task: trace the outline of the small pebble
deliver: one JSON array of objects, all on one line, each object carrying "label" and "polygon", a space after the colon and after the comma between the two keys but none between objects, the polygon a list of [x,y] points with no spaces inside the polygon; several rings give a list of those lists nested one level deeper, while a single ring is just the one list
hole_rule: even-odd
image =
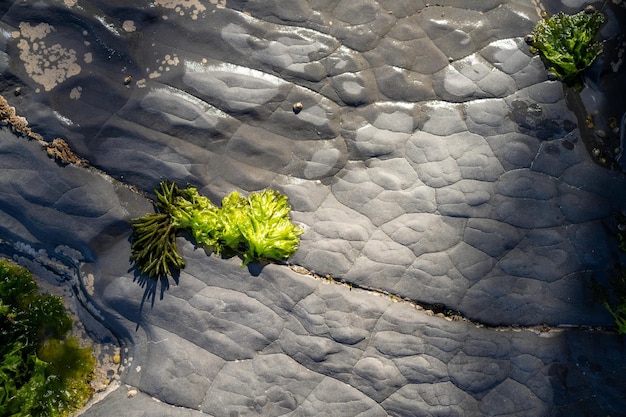
[{"label": "small pebble", "polygon": [[124,78],[124,85],[129,85],[132,81],[133,80],[132,76],[129,75]]},{"label": "small pebble", "polygon": [[137,390],[133,389],[132,389],[127,392],[127,397],[130,398],[131,398],[137,395]]},{"label": "small pebble", "polygon": [[592,155],[596,157],[600,156],[601,151],[599,150],[601,149],[595,148],[592,151]]},{"label": "small pebble", "polygon": [[300,113],[303,109],[303,105],[302,102],[296,102],[298,103],[294,103],[292,107],[293,112],[296,114]]},{"label": "small pebble", "polygon": [[14,95],[16,96],[20,96],[22,93],[22,87],[16,87],[14,91]]}]

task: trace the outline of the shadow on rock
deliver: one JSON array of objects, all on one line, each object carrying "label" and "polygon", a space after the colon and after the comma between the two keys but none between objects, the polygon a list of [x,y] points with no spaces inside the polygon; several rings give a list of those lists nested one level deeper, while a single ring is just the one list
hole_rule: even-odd
[{"label": "shadow on rock", "polygon": [[[157,290],[159,293],[159,299],[163,299],[165,292],[170,288],[168,276],[161,276],[157,278],[153,278],[141,273],[136,267],[132,267],[128,272],[133,272],[133,282],[137,282],[140,287],[144,289],[139,311],[141,313],[147,300],[150,302],[150,307],[153,308],[154,306]],[[180,271],[175,271],[172,276],[177,286],[180,278]]]},{"label": "shadow on rock", "polygon": [[252,276],[257,277],[261,274],[266,265],[265,263],[253,262],[247,265],[247,267],[249,272]]}]

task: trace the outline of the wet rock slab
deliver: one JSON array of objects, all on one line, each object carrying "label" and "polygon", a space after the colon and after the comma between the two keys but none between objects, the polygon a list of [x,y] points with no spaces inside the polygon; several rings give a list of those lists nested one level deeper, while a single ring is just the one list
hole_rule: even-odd
[{"label": "wet rock slab", "polygon": [[[585,148],[576,115],[568,109],[562,84],[548,79],[541,61],[529,53],[523,39],[539,18],[538,4],[512,1],[424,2],[272,1],[177,2],[160,0],[148,4],[67,0],[0,4],[0,68],[3,72],[2,93],[47,141],[60,136],[97,170],[55,165],[36,144],[2,129],[0,164],[4,191],[0,200],[4,254],[35,260],[75,282],[91,312],[114,330],[127,350],[121,387],[84,415],[243,415],[618,415],[624,407],[623,339],[610,332],[578,329],[545,331],[517,326],[564,325],[607,326],[612,317],[590,297],[589,275],[603,276],[616,259],[614,238],[609,232],[612,214],[623,207],[624,177],[594,164]],[[394,295],[394,299],[300,275],[282,265],[240,269],[238,260],[210,257],[181,237],[180,244],[188,266],[175,281],[150,282],[135,275],[128,261],[129,220],[152,210],[148,200],[134,189],[149,193],[164,178],[195,185],[216,202],[231,190],[254,191],[271,186],[289,195],[295,219],[307,229],[292,263],[321,274]],[[434,317],[398,299],[405,298],[454,310],[483,325]],[[93,292],[79,284],[88,273],[94,276]],[[59,248],[71,248],[73,256],[60,256]]]}]

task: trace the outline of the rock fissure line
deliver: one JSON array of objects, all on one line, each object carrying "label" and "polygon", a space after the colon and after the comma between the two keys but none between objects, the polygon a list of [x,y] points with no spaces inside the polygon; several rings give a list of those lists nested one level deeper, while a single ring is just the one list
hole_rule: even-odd
[{"label": "rock fissure line", "polygon": [[355,289],[377,296],[384,297],[394,302],[406,303],[425,314],[443,319],[447,321],[463,321],[472,324],[476,327],[490,329],[496,331],[530,331],[538,333],[556,332],[566,330],[605,331],[615,332],[614,326],[599,326],[568,324],[564,323],[555,325],[549,325],[544,323],[531,326],[523,326],[515,324],[505,325],[493,325],[474,320],[467,317],[460,311],[452,309],[441,303],[431,303],[400,296],[386,291],[371,287],[359,285],[345,280],[334,278],[331,274],[324,275],[320,275],[301,266],[287,263],[286,265],[293,271],[302,275],[306,275],[318,280],[324,281],[330,284],[341,285],[350,288],[350,290]]},{"label": "rock fissure line", "polygon": [[[576,329],[588,331],[615,331],[615,327],[568,324],[564,323],[555,325],[541,324],[530,326],[523,326],[515,324],[505,325],[493,325],[474,320],[465,316],[462,312],[449,307],[441,303],[432,303],[411,299],[394,294],[388,291],[361,285],[341,279],[336,279],[330,274],[320,275],[302,266],[288,263],[283,263],[294,272],[333,284],[343,285],[353,289],[357,289],[375,295],[384,297],[394,302],[400,302],[408,304],[427,315],[434,316],[449,321],[464,321],[472,324],[477,327],[491,329],[497,331],[530,331],[542,333]],[[21,134],[40,143],[50,157],[63,165],[71,164],[102,176],[108,180],[126,188],[142,197],[152,201],[148,194],[125,182],[115,178],[103,171],[90,165],[88,161],[75,154],[63,139],[57,137],[52,143],[48,142],[39,134],[30,129],[25,118],[17,115],[14,107],[11,107],[4,97],[0,94],[0,122],[9,125],[15,133]]]}]

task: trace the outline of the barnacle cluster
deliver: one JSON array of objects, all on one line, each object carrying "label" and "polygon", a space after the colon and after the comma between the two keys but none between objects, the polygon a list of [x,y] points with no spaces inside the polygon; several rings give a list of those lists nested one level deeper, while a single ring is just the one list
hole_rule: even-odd
[{"label": "barnacle cluster", "polygon": [[221,207],[217,207],[206,197],[199,194],[197,189],[191,186],[181,189],[173,182],[163,181],[160,185],[160,190],[155,190],[157,197],[157,212],[132,220],[133,236],[131,246],[131,257],[139,271],[154,278],[170,275],[185,266],[184,261],[177,251],[176,244],[176,236],[179,231],[190,231],[197,244],[208,248],[220,255],[228,256],[239,255],[243,258],[242,266],[254,261],[281,261],[286,259],[296,251],[303,230],[291,222],[289,214],[291,210],[287,197],[274,190],[266,190],[244,197],[235,191],[223,198]]},{"label": "barnacle cluster", "polygon": [[10,106],[8,102],[4,97],[0,95],[0,125],[9,125],[15,133],[22,134],[32,139],[43,141],[43,138],[38,134],[34,132],[28,127],[28,123],[25,118],[17,115],[14,107]]},{"label": "barnacle cluster", "polygon": [[24,117],[18,116],[14,107],[10,106],[7,100],[0,94],[0,126],[6,125],[10,126],[13,131],[18,134],[24,135],[30,139],[38,141],[44,148],[49,156],[54,159],[62,165],[73,164],[78,166],[87,167],[89,164],[85,159],[81,158],[74,153],[66,141],[60,138],[56,138],[51,142],[46,142],[41,135],[30,128],[27,121]]}]

